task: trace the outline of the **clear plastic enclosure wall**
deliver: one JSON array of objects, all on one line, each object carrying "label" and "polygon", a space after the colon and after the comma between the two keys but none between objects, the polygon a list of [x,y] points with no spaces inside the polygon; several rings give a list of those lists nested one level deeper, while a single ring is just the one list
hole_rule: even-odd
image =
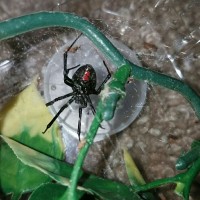
[{"label": "clear plastic enclosure wall", "polygon": [[[126,0],[122,1],[116,0],[55,1],[51,0],[47,1],[41,1],[39,0],[27,2],[24,0],[19,1],[15,0],[0,1],[0,20],[3,20],[32,12],[43,10],[49,10],[72,12],[87,18],[100,28],[103,33],[112,38],[122,43],[134,51],[141,65],[180,79],[188,83],[198,92],[200,92],[200,86],[199,82],[200,74],[200,49],[199,42],[200,38],[199,21],[200,15],[199,8],[200,4],[199,1],[146,1]],[[177,172],[175,169],[175,163],[178,156],[183,152],[189,149],[192,141],[199,138],[199,132],[200,124],[194,112],[188,103],[182,96],[177,93],[161,87],[148,84],[147,99],[142,111],[133,123],[130,124],[127,128],[115,135],[110,136],[92,145],[84,166],[89,171],[96,173],[101,176],[117,180],[128,183],[122,153],[123,148],[128,149],[137,164],[142,170],[148,182],[160,178],[174,176]],[[73,30],[60,28],[50,28],[32,32],[1,42],[0,65],[0,93],[1,107],[3,107],[5,102],[12,96],[24,89],[31,81],[35,75],[38,75],[38,89],[43,96],[44,73],[53,56],[68,41],[72,34],[77,35],[79,34]],[[66,160],[72,164],[76,158],[77,152],[77,139],[70,147],[66,146]],[[164,199],[178,199],[170,188],[158,190],[159,195]],[[191,194],[191,200],[199,199],[199,177],[194,184]]]}]

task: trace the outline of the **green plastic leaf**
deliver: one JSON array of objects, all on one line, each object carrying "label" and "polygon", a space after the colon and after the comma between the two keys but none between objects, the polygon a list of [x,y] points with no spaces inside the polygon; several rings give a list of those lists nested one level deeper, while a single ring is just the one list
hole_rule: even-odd
[{"label": "green plastic leaf", "polygon": [[[52,200],[62,200],[63,198],[63,196],[67,188],[68,187],[58,184],[49,183],[41,186],[36,190],[33,192],[29,198],[29,200],[47,200],[45,199]],[[82,197],[84,193],[85,192],[79,191],[77,191],[77,194],[78,198]]]},{"label": "green plastic leaf", "polygon": [[[12,98],[7,104],[1,111],[0,116],[0,134],[12,138],[21,143],[39,151],[57,158],[63,158],[63,146],[60,135],[56,124],[44,135],[42,132],[45,128],[46,124],[52,119],[52,117],[45,105],[43,100],[39,94],[34,84],[32,84],[23,91],[18,95]],[[43,173],[33,168],[28,166],[23,163],[16,157],[11,149],[5,143],[1,142],[0,145],[0,189],[3,194],[12,194],[13,199],[18,199],[22,193],[33,190],[42,184],[50,181],[51,179]]]},{"label": "green plastic leaf", "polygon": [[49,182],[51,179],[37,170],[33,168],[26,166],[21,162],[17,159],[15,155],[8,145],[2,142],[1,140],[0,157],[0,185],[1,191],[5,194],[12,193],[12,199],[19,199],[22,193],[26,192],[31,191],[36,188],[43,183]]},{"label": "green plastic leaf", "polygon": [[[72,166],[64,162],[41,153],[23,145],[11,139],[2,136],[4,140],[5,140],[15,153],[16,155],[23,163],[33,167],[39,170],[63,185],[68,185],[68,179],[71,175],[72,170]],[[82,176],[80,180],[79,185],[77,189],[80,191],[89,193],[99,197],[106,200],[114,200],[112,199],[121,200],[123,196],[123,198],[127,200],[141,200],[140,196],[134,193],[131,188],[123,184],[109,180],[105,179],[92,175],[87,174],[82,172]]]},{"label": "green plastic leaf", "polygon": [[11,139],[4,136],[1,136],[3,139],[13,151],[17,158],[26,166],[32,167],[40,171],[44,174],[48,175],[51,178],[64,185],[68,185],[69,183],[68,179],[59,175],[60,169],[60,167],[56,159],[54,159],[51,157],[34,150]]}]

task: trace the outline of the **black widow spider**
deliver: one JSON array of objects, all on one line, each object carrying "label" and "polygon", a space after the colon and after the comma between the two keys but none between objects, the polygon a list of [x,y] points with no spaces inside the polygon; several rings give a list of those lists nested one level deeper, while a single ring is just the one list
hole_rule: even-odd
[{"label": "black widow spider", "polygon": [[[87,107],[87,104],[89,104],[91,108],[93,114],[95,114],[95,109],[93,105],[89,95],[93,94],[98,95],[101,91],[104,85],[109,79],[111,76],[111,74],[104,60],[103,63],[107,70],[108,74],[104,80],[98,88],[99,89],[95,89],[96,87],[96,73],[93,67],[89,64],[87,64],[80,66],[80,64],[75,66],[68,69],[67,66],[67,60],[68,54],[77,40],[79,39],[82,34],[80,34],[72,43],[64,54],[64,69],[63,73],[64,77],[64,83],[72,88],[72,92],[62,96],[58,97],[51,101],[47,103],[46,102],[46,106],[49,106],[60,100],[64,99],[68,97],[72,96],[68,101],[67,103],[63,105],[57,113],[49,123],[43,133],[45,133],[52,125],[64,109],[65,109],[74,101],[76,102],[75,103],[79,104],[79,117],[77,133],[80,142],[81,127],[82,109]],[[68,75],[70,70],[74,69],[78,68],[71,78]]]}]

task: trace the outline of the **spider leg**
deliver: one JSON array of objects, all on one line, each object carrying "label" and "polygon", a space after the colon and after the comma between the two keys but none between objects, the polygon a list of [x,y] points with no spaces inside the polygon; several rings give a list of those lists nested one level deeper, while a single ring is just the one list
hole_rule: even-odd
[{"label": "spider leg", "polygon": [[64,77],[64,81],[67,85],[72,86],[74,85],[72,80],[71,77],[70,79],[68,75],[70,70],[75,68],[81,65],[78,65],[69,69],[67,69],[67,61],[68,53],[71,49],[77,40],[81,37],[82,33],[72,42],[72,43],[68,48],[66,52],[64,54],[64,72],[63,70]]},{"label": "spider leg", "polygon": [[46,102],[46,106],[49,106],[60,100],[64,99],[73,95],[74,95],[74,92],[58,97],[47,103]]},{"label": "spider leg", "polygon": [[103,63],[106,68],[108,73],[106,77],[99,87],[96,91],[96,94],[99,94],[101,91],[105,83],[110,79],[111,75],[111,74],[107,65],[105,61],[103,61]]},{"label": "spider leg", "polygon": [[52,125],[61,113],[64,109],[65,109],[74,101],[74,97],[72,97],[67,103],[62,106],[58,112],[48,124],[46,127],[46,128],[42,133],[44,134]]},{"label": "spider leg", "polygon": [[79,116],[78,127],[77,132],[79,140],[80,141],[81,128],[81,124],[82,112],[82,107],[79,107]]},{"label": "spider leg", "polygon": [[91,108],[93,115],[97,114],[96,113],[96,111],[91,100],[89,95],[85,95],[85,97],[87,100],[87,101],[89,104]]},{"label": "spider leg", "polygon": [[68,71],[69,71],[76,68],[80,66],[80,64],[77,65],[68,69]]},{"label": "spider leg", "polygon": [[[79,110],[79,116],[78,127],[77,132],[79,140],[80,142],[81,127],[82,112],[82,109],[87,107],[87,100],[86,95],[84,95],[80,93],[76,95],[75,98],[78,96],[81,98]],[[82,96],[79,96],[80,95]]]}]

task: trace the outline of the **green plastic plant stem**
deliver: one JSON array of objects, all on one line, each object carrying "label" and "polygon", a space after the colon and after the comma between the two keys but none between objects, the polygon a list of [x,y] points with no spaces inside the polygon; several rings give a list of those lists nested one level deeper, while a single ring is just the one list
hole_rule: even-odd
[{"label": "green plastic plant stem", "polygon": [[136,66],[131,64],[132,68],[132,76],[136,79],[146,80],[147,82],[162,86],[164,87],[178,92],[186,98],[189,102],[195,111],[196,114],[199,119],[200,119],[200,96],[186,83],[180,80],[154,71],[149,69]]},{"label": "green plastic plant stem", "polygon": [[175,164],[177,170],[183,170],[187,168],[189,166],[194,163],[194,161],[198,159],[200,156],[200,146],[196,146],[194,147],[189,151],[185,154],[179,157],[176,162],[176,166]]},{"label": "green plastic plant stem", "polygon": [[84,160],[91,145],[92,144],[95,137],[98,129],[102,120],[101,112],[102,108],[101,104],[99,104],[97,110],[97,112],[88,132],[86,138],[84,146],[81,149],[78,155],[78,157],[74,165],[73,170],[71,175],[69,188],[64,195],[62,199],[65,200],[63,199],[77,200],[76,191],[78,180],[80,176],[81,167],[82,167]]},{"label": "green plastic plant stem", "polygon": [[174,182],[178,181],[178,177],[176,176],[167,178],[159,179],[158,179],[154,181],[143,185],[135,186],[133,188],[134,192],[142,192],[150,190],[163,185],[165,184],[176,183]]},{"label": "green plastic plant stem", "polygon": [[114,100],[116,100],[117,101],[124,96],[125,90],[125,85],[130,75],[131,71],[131,69],[129,65],[125,65],[117,69],[111,80],[105,87],[106,92],[107,90],[106,97],[102,97],[98,105],[96,114],[94,119],[87,134],[86,133],[86,138],[84,146],[81,149],[78,155],[78,157],[74,165],[74,169],[71,175],[70,184],[69,188],[64,196],[68,199],[76,200],[77,199],[76,195],[76,191],[78,180],[80,176],[80,170],[89,149],[96,135],[97,131],[100,126],[100,124],[103,120],[104,118],[108,119],[112,118],[114,114],[113,110],[115,110],[116,106],[116,103],[114,107],[115,108],[111,109],[107,106],[111,104],[108,104]]},{"label": "green plastic plant stem", "polygon": [[31,31],[43,28],[52,27],[66,27],[75,29],[81,31],[85,35],[103,52],[105,56],[113,62],[118,67],[126,63],[125,62],[124,58],[119,52],[105,36],[94,26],[90,22],[83,18],[76,15],[70,13],[58,12],[47,12],[43,11],[45,12],[40,12],[27,15],[11,19],[5,21],[0,23],[0,40],[10,38]]},{"label": "green plastic plant stem", "polygon": [[185,186],[181,192],[178,187],[178,186],[176,187],[175,192],[179,194],[183,194],[183,195],[185,199],[185,200],[189,200],[189,194],[191,187],[192,183],[199,173],[200,169],[200,157],[199,159],[195,161],[189,169],[184,173],[182,174],[185,176],[181,179],[180,177],[181,182],[185,184]]},{"label": "green plastic plant stem", "polygon": [[189,194],[192,183],[195,178],[199,173],[200,169],[200,157],[199,159],[195,161],[191,167],[185,172],[177,175],[173,177],[160,179],[144,185],[138,186],[136,186],[132,189],[136,192],[143,192],[160,186],[166,184],[173,183],[177,184],[176,189],[175,187],[175,192],[180,195],[184,197],[185,200],[188,200],[189,198]]},{"label": "green plastic plant stem", "polygon": [[118,101],[125,96],[125,85],[127,82],[128,78],[129,78],[131,73],[131,69],[130,65],[124,65],[117,69],[117,70],[113,76],[111,81],[107,84],[104,86],[104,90],[101,93],[101,99],[103,107],[101,111],[102,113],[103,120],[107,121],[112,119],[114,115],[114,114],[117,104]]},{"label": "green plastic plant stem", "polygon": [[42,28],[59,26],[60,27],[67,27],[76,29],[84,33],[97,47],[117,68],[125,64],[129,64],[132,68],[132,76],[137,79],[145,80],[154,84],[157,84],[179,92],[190,102],[200,120],[200,98],[192,88],[183,82],[174,78],[158,73],[149,69],[142,68],[131,63],[122,56],[119,52],[100,31],[91,24],[91,23],[84,19],[73,14],[68,13],[56,12],[40,12],[36,13],[30,14],[5,21],[0,23],[0,40],[10,38],[29,31],[36,30]]}]

